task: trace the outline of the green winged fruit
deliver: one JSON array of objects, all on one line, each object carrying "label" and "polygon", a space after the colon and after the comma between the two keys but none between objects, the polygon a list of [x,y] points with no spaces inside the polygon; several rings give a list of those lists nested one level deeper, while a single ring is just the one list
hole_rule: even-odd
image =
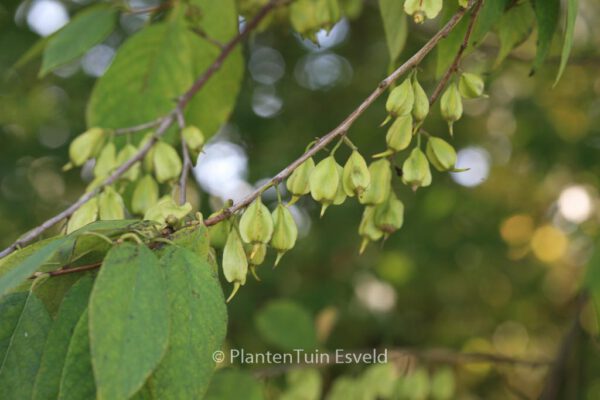
[{"label": "green winged fruit", "polygon": [[376,206],[374,210],[374,221],[375,225],[379,230],[383,231],[386,238],[392,233],[401,228],[403,224],[404,208],[403,203],[399,200],[394,192],[391,191],[386,201]]},{"label": "green winged fruit", "polygon": [[403,164],[402,170],[403,174],[402,179],[405,184],[411,186],[412,189],[416,191],[420,187],[430,186],[432,178],[429,164],[425,155],[418,147],[414,148],[409,156]]},{"label": "green winged fruit", "polygon": [[149,208],[158,202],[159,196],[159,187],[157,183],[151,175],[147,174],[138,181],[133,192],[131,202],[131,211],[135,214],[143,215],[147,212]]},{"label": "green winged fruit", "polygon": [[71,143],[69,147],[69,155],[71,164],[75,166],[81,166],[89,159],[95,156],[102,147],[103,144],[106,137],[105,132],[100,128],[95,127],[89,129],[75,138]]},{"label": "green winged fruit", "polygon": [[432,165],[439,171],[448,171],[454,170],[457,159],[457,154],[454,148],[447,142],[440,138],[430,137],[427,144],[426,151],[427,156]]},{"label": "green winged fruit", "polygon": [[289,203],[293,204],[303,195],[310,193],[310,185],[309,180],[315,166],[314,160],[310,157],[294,170],[287,180],[286,185],[288,191],[292,194],[292,198]]},{"label": "green winged fruit", "polygon": [[248,271],[248,262],[241,239],[236,229],[234,227],[229,233],[224,249],[223,254],[222,266],[225,279],[229,282],[233,284],[233,289],[227,300],[228,303],[235,295],[241,286],[245,284]]},{"label": "green winged fruit", "polygon": [[322,216],[327,207],[334,202],[338,193],[338,188],[340,184],[340,179],[338,165],[334,157],[330,155],[318,163],[313,170],[309,179],[310,192],[314,200],[320,202],[323,206],[321,212]]},{"label": "green winged fruit", "polygon": [[483,79],[479,76],[475,74],[471,73],[463,73],[459,80],[459,91],[461,95],[465,98],[470,99],[477,98],[482,96],[484,91],[484,84]]},{"label": "green winged fruit", "polygon": [[441,110],[442,116],[448,123],[450,134],[453,135],[453,124],[461,118],[463,111],[462,99],[458,88],[456,84],[452,83],[445,91],[441,98],[440,103]]},{"label": "green winged fruit", "polygon": [[164,142],[160,141],[155,144],[152,157],[153,161],[153,168],[156,178],[159,183],[164,183],[176,179],[181,174],[182,168],[182,162],[176,150],[170,145]]},{"label": "green winged fruit", "polygon": [[277,252],[277,257],[274,265],[277,266],[280,260],[285,253],[294,247],[298,234],[297,226],[293,217],[289,209],[281,204],[279,204],[272,213],[272,217],[274,224],[274,229],[270,244]]},{"label": "green winged fruit", "polygon": [[365,205],[373,205],[382,203],[386,199],[391,188],[392,171],[390,162],[386,159],[380,159],[371,163],[369,167],[369,171],[371,178],[370,184],[363,193],[358,196],[359,202]]},{"label": "green winged fruit", "polygon": [[370,174],[365,160],[357,150],[353,150],[343,168],[342,177],[342,187],[347,196],[353,197],[355,195],[361,195],[370,184]]},{"label": "green winged fruit", "polygon": [[369,243],[380,239],[384,236],[384,232],[379,229],[376,225],[374,220],[375,206],[367,206],[364,210],[358,229],[358,232],[362,239],[359,251],[359,255],[363,253]]},{"label": "green winged fruit", "polygon": [[260,195],[247,207],[242,216],[239,223],[239,230],[242,240],[247,243],[251,244],[255,247],[253,251],[257,251],[259,246],[269,242],[273,233],[273,220],[270,212],[267,207],[263,204]]},{"label": "green winged fruit", "polygon": [[401,84],[393,89],[390,93],[386,102],[386,110],[393,118],[411,113],[414,103],[414,92],[410,78],[404,80]]}]

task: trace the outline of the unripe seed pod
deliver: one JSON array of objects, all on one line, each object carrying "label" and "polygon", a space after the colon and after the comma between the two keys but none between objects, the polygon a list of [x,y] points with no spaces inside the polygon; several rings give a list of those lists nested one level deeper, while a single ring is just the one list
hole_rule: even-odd
[{"label": "unripe seed pod", "polygon": [[370,185],[370,175],[368,167],[365,160],[357,150],[354,150],[351,154],[344,166],[342,174],[342,187],[347,196],[353,197],[355,195],[359,195]]},{"label": "unripe seed pod", "polygon": [[370,241],[376,241],[382,238],[385,232],[381,231],[375,224],[374,217],[375,206],[367,206],[364,210],[358,230],[359,235],[362,237],[362,240],[359,251],[359,255],[363,253]]},{"label": "unripe seed pod", "polygon": [[[208,232],[211,246],[219,249],[223,248],[226,242],[229,232],[231,229],[231,221],[228,219],[226,219],[214,225],[208,226]],[[222,211],[217,211],[208,217],[211,218],[216,216],[222,213]]]},{"label": "unripe seed pod", "polygon": [[153,160],[153,166],[156,178],[159,183],[164,183],[177,178],[181,174],[182,168],[182,162],[176,150],[170,145],[164,142],[159,142],[154,145]]},{"label": "unripe seed pod", "polygon": [[295,203],[301,196],[310,193],[310,187],[309,180],[315,166],[314,160],[311,158],[306,159],[299,167],[295,169],[287,180],[286,185],[287,189],[293,196],[290,204]]},{"label": "unripe seed pod", "polygon": [[267,252],[267,244],[260,244],[255,247],[253,245],[249,245],[245,244],[244,247],[250,268],[255,267],[260,265],[264,262]]},{"label": "unripe seed pod", "polygon": [[459,83],[459,89],[460,93],[464,98],[471,99],[480,97],[483,95],[484,87],[484,83],[481,77],[475,74],[469,73],[463,73],[460,78]]},{"label": "unripe seed pod", "polygon": [[427,144],[426,151],[427,156],[432,165],[439,171],[446,171],[454,169],[457,159],[457,155],[455,149],[447,142],[440,138],[430,137]]},{"label": "unripe seed pod", "polygon": [[426,18],[431,19],[435,18],[440,12],[443,4],[443,0],[406,0],[404,4],[404,8],[405,12],[413,17],[415,23],[422,23]]},{"label": "unripe seed pod", "polygon": [[69,149],[69,154],[71,162],[74,166],[81,166],[89,159],[93,157],[100,149],[104,143],[105,137],[104,131],[100,128],[95,127],[89,129],[74,139],[71,143]]},{"label": "unripe seed pod", "polygon": [[84,226],[97,220],[98,218],[98,203],[97,198],[93,198],[83,205],[77,210],[76,210],[70,218],[67,224],[66,233],[68,234]]},{"label": "unripe seed pod", "polygon": [[150,174],[147,174],[137,182],[136,186],[133,193],[131,203],[131,211],[135,214],[145,214],[149,208],[158,202],[159,194],[159,189],[158,185],[154,179]]},{"label": "unripe seed pod", "polygon": [[397,197],[393,191],[390,191],[390,194],[385,202],[379,205],[375,206],[374,215],[374,222],[377,228],[385,233],[386,238],[392,233],[401,228],[403,224],[404,205]]},{"label": "unripe seed pod", "polygon": [[171,196],[166,195],[148,209],[144,215],[144,220],[155,221],[164,224],[169,215],[174,215],[177,219],[182,219],[193,209],[189,201],[182,205],[178,205]]},{"label": "unripe seed pod", "polygon": [[273,222],[270,211],[268,209],[262,202],[260,195],[250,204],[244,212],[240,220],[239,227],[239,232],[243,241],[255,245],[255,251],[258,245],[268,243],[272,236],[273,232]]},{"label": "unripe seed pod", "polygon": [[184,140],[191,154],[192,158],[192,162],[195,164],[200,153],[205,143],[205,138],[201,130],[195,126],[191,125],[184,128],[181,133]]},{"label": "unripe seed pod", "polygon": [[123,205],[123,200],[120,194],[114,189],[110,186],[107,186],[98,196],[98,207],[99,215],[101,220],[106,220],[125,219],[125,208]]},{"label": "unripe seed pod", "polygon": [[386,135],[386,143],[389,150],[393,152],[398,152],[407,148],[410,144],[413,134],[412,132],[413,128],[413,121],[412,116],[409,114],[398,117],[389,128]]},{"label": "unripe seed pod", "polygon": [[[136,147],[131,144],[126,144],[118,154],[117,159],[117,165],[121,165],[136,155],[137,151]],[[141,168],[140,163],[136,162],[131,166],[127,172],[122,175],[122,178],[133,182],[137,180],[139,176]]]},{"label": "unripe seed pod", "polygon": [[331,204],[335,200],[340,182],[340,178],[337,164],[333,156],[330,155],[318,163],[313,170],[310,176],[309,181],[310,191],[313,199],[327,206]]},{"label": "unripe seed pod", "polygon": [[281,204],[280,203],[272,213],[272,218],[274,222],[274,229],[272,238],[270,244],[277,252],[277,257],[274,265],[277,266],[282,256],[288,251],[293,248],[297,239],[298,231],[295,221],[289,209]]},{"label": "unripe seed pod", "polygon": [[424,120],[428,115],[430,106],[428,97],[426,93],[422,87],[419,83],[415,78],[413,83],[414,95],[414,103],[412,111],[412,114],[416,122],[420,122]]},{"label": "unripe seed pod", "polygon": [[386,109],[389,114],[395,117],[411,113],[414,103],[414,93],[410,79],[405,79],[403,83],[393,89],[390,93],[386,102]]},{"label": "unripe seed pod", "polygon": [[233,283],[234,287],[227,301],[228,302],[233,298],[239,289],[239,287],[245,284],[248,270],[248,263],[242,242],[236,229],[235,228],[230,231],[224,248],[222,266],[224,276],[229,283]]},{"label": "unripe seed pod", "polygon": [[[147,172],[153,172],[154,168],[154,156],[155,146],[152,146],[145,156],[142,162],[143,169]],[[140,149],[146,145],[148,141],[152,140],[153,134],[149,133],[140,141],[139,146]]]},{"label": "unripe seed pod", "polygon": [[442,116],[448,123],[449,128],[451,136],[453,133],[453,123],[461,118],[463,112],[463,108],[461,96],[456,84],[452,83],[446,90],[442,96],[440,102]]},{"label": "unripe seed pod", "polygon": [[336,195],[333,201],[333,205],[338,205],[343,204],[347,197],[343,187],[343,169],[340,165],[336,163],[339,179],[339,183],[337,189]]},{"label": "unripe seed pod", "polygon": [[403,174],[402,181],[411,187],[415,191],[420,187],[430,186],[432,178],[429,164],[425,155],[417,146],[405,161],[402,168]]},{"label": "unripe seed pod", "polygon": [[102,178],[107,177],[114,168],[118,166],[116,158],[116,147],[113,142],[109,142],[103,147],[98,156],[94,168],[94,176],[97,178]]},{"label": "unripe seed pod", "polygon": [[358,196],[359,202],[366,205],[373,205],[382,203],[387,197],[391,188],[391,181],[392,175],[390,162],[386,159],[379,159],[379,160],[372,162],[369,167],[369,171],[371,178],[370,184],[362,194]]}]

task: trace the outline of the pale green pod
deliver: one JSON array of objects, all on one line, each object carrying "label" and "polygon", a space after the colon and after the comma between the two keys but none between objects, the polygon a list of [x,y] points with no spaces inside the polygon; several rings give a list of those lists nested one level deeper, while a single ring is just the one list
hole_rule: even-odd
[{"label": "pale green pod", "polygon": [[172,197],[168,195],[162,197],[159,201],[148,209],[144,215],[144,220],[155,221],[159,223],[164,224],[169,216],[173,216],[180,220],[184,218],[193,209],[189,201],[182,205],[178,205]]},{"label": "pale green pod", "polygon": [[384,232],[386,237],[402,227],[403,223],[404,207],[403,203],[399,200],[394,192],[391,191],[386,201],[376,206],[374,212],[374,222],[376,227],[380,230]]},{"label": "pale green pod", "polygon": [[411,113],[414,103],[414,93],[410,79],[405,79],[403,83],[393,89],[390,93],[386,102],[386,109],[389,114],[395,117]]},{"label": "pale green pod", "polygon": [[427,116],[429,112],[430,106],[428,97],[426,93],[422,87],[419,83],[415,78],[413,83],[414,95],[414,103],[412,111],[412,115],[417,122],[423,121]]},{"label": "pale green pod", "polygon": [[[136,147],[131,144],[126,144],[117,155],[117,165],[121,165],[136,155],[137,151]],[[128,180],[133,182],[137,180],[140,174],[141,168],[140,162],[136,162],[130,167],[128,171],[123,174],[121,178]]]},{"label": "pale green pod", "polygon": [[189,125],[184,128],[181,133],[189,149],[196,152],[200,152],[205,143],[205,139],[204,135],[201,130],[197,126]]},{"label": "pale green pod", "polygon": [[333,156],[329,156],[317,163],[310,176],[309,181],[310,191],[313,199],[326,205],[331,204],[335,199],[340,181],[338,166]]},{"label": "pale green pod", "polygon": [[452,83],[446,90],[442,96],[440,102],[442,116],[448,123],[451,136],[453,133],[453,123],[460,119],[462,115],[463,111],[462,99],[460,93],[456,84]]},{"label": "pale green pod", "polygon": [[369,171],[371,178],[370,184],[362,194],[358,196],[359,202],[365,205],[373,205],[382,203],[387,197],[391,188],[391,182],[392,174],[390,162],[386,159],[380,159],[371,163],[369,167]]},{"label": "pale green pod", "polygon": [[463,73],[459,80],[459,91],[461,95],[465,98],[470,99],[477,98],[482,96],[484,91],[484,84],[483,79],[479,76],[475,74],[471,73]]},{"label": "pale green pod", "polygon": [[[231,229],[231,222],[229,219],[225,219],[220,222],[214,225],[208,226],[208,232],[211,246],[219,249],[223,248],[226,242],[229,232]],[[222,211],[218,211],[208,216],[211,218],[216,216],[222,213]]]},{"label": "pale green pod", "polygon": [[431,173],[428,161],[424,153],[417,147],[416,147],[405,161],[402,168],[403,174],[402,179],[405,184],[411,186],[414,191],[421,187],[429,186],[431,183]]},{"label": "pale green pod", "polygon": [[308,194],[310,191],[310,187],[309,180],[313,170],[315,166],[314,160],[310,157],[294,170],[287,180],[286,183],[287,190],[293,195],[292,200],[289,202],[292,204],[298,200],[300,196]]},{"label": "pale green pod", "polygon": [[116,145],[112,142],[108,142],[102,149],[97,157],[95,166],[93,171],[96,178],[104,178],[108,176],[112,170],[118,166],[116,156]]},{"label": "pale green pod", "polygon": [[176,150],[170,145],[164,142],[157,142],[154,147],[153,156],[153,167],[156,178],[159,183],[164,183],[178,178],[182,170],[182,162]]},{"label": "pale green pod", "polygon": [[260,195],[247,207],[242,216],[239,223],[239,232],[243,241],[252,244],[263,244],[268,243],[272,236],[273,232],[273,220],[270,211],[262,202]]},{"label": "pale green pod", "polygon": [[124,206],[122,198],[118,192],[112,187],[108,186],[99,194],[98,198],[99,220],[115,220],[124,219],[125,215],[124,210]]},{"label": "pale green pod", "polygon": [[443,0],[406,0],[404,4],[404,9],[407,14],[413,16],[416,23],[422,23],[425,18],[430,19],[436,18],[439,14],[442,8],[443,4]]},{"label": "pale green pod", "polygon": [[235,228],[230,231],[224,248],[222,264],[223,273],[226,280],[234,285],[232,292],[227,300],[228,303],[235,295],[239,289],[239,287],[245,284],[248,271],[248,262],[241,239],[236,229]]},{"label": "pale green pod", "polygon": [[148,209],[158,202],[159,196],[159,188],[157,183],[151,175],[147,174],[137,182],[132,196],[131,205],[131,211],[135,214],[142,215],[146,213]]},{"label": "pale green pod", "polygon": [[274,265],[277,266],[282,256],[288,251],[293,248],[297,240],[298,230],[294,219],[289,209],[281,204],[280,203],[272,213],[272,218],[274,222],[274,229],[272,238],[270,244],[277,252],[277,257]]},{"label": "pale green pod", "polygon": [[342,174],[342,187],[347,196],[353,197],[355,195],[359,195],[370,185],[370,175],[368,167],[365,160],[357,150],[353,150],[350,156],[344,166]]},{"label": "pale green pod", "polygon": [[81,166],[89,159],[96,155],[104,143],[105,137],[105,132],[100,128],[95,127],[89,129],[75,138],[71,143],[69,147],[69,155],[72,165],[77,166]]},{"label": "pale green pod", "polygon": [[430,137],[427,144],[426,151],[427,156],[432,165],[439,171],[443,171],[454,170],[457,159],[457,154],[454,148],[447,142],[442,139],[434,137]]},{"label": "pale green pod", "polygon": [[365,208],[358,228],[358,232],[362,239],[359,251],[359,254],[362,254],[366,248],[370,241],[376,241],[380,239],[384,236],[384,232],[379,229],[375,224],[374,218],[375,206],[367,206]]},{"label": "pale green pod", "polygon": [[69,219],[67,224],[66,233],[68,234],[76,230],[97,220],[98,218],[98,203],[97,198],[91,198],[88,202],[84,204],[77,210],[73,214]]},{"label": "pale green pod", "polygon": [[413,127],[413,120],[411,114],[406,114],[408,115],[399,116],[388,129],[386,136],[386,142],[388,149],[394,152],[398,152],[407,148],[410,144],[413,134],[412,135]]}]

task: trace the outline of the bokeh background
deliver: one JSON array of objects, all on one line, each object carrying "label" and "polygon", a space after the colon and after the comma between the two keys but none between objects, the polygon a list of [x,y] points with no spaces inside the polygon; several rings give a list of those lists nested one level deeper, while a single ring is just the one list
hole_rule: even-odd
[{"label": "bokeh background", "polygon": [[[279,268],[271,270],[272,257],[258,270],[263,282],[249,281],[230,306],[229,346],[258,351],[270,348],[256,332],[255,315],[271,299],[294,299],[314,317],[322,349],[358,349],[389,346],[424,350],[436,348],[497,353],[525,359],[553,359],[574,319],[579,333],[573,343],[563,398],[600,399],[600,360],[592,338],[599,332],[591,304],[577,307],[582,278],[598,233],[600,169],[600,4],[593,0],[581,0],[572,60],[558,86],[552,87],[557,68],[559,40],[547,64],[533,76],[529,75],[535,51],[535,34],[517,48],[500,67],[493,64],[499,46],[493,35],[463,62],[463,70],[483,73],[489,97],[465,102],[465,116],[456,124],[453,142],[459,151],[459,166],[471,169],[459,174],[434,174],[433,186],[413,192],[396,177],[394,185],[405,206],[405,226],[382,244],[371,244],[363,256],[358,256],[360,207],[352,198],[342,206],[330,208],[322,219],[318,219],[318,205],[305,198],[293,209],[302,233],[296,247],[283,258]],[[276,26],[253,37],[245,46],[247,71],[237,105],[229,123],[207,145],[194,172],[198,184],[190,200],[207,215],[220,198],[239,199],[302,153],[307,143],[335,127],[376,85],[390,67],[377,2],[365,1],[354,18],[341,20],[329,34],[319,33],[320,47],[302,40],[285,26]],[[15,70],[13,64],[39,40],[60,28],[86,1],[30,0],[3,0],[0,11],[0,245],[5,248],[21,234],[64,208],[83,192],[91,170],[62,172],[70,140],[84,129],[84,108],[94,82],[109,66],[116,47],[145,23],[143,15],[122,16],[119,30],[80,59],[39,81],[39,60],[33,60]],[[479,365],[455,366],[459,397],[488,399],[535,398],[543,386],[547,368]],[[382,99],[363,115],[348,134],[365,156],[383,150],[385,129],[378,126],[386,115]],[[400,61],[413,53],[437,29],[437,20],[421,26],[410,25],[409,39]],[[428,92],[435,86],[433,55],[420,68],[419,77]],[[447,129],[436,107],[426,124],[427,131],[446,138]],[[360,366],[327,368],[323,372],[327,382],[339,374],[353,374]],[[265,201],[275,204],[275,192],[266,192]],[[348,154],[345,148],[337,153],[341,163]],[[132,5],[141,7],[153,4],[136,0]]]}]

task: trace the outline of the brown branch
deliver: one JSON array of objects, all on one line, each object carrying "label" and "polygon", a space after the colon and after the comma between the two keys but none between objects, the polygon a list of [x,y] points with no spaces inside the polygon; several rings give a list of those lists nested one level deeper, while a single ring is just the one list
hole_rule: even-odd
[{"label": "brown branch", "polygon": [[481,8],[485,0],[476,0],[474,5],[469,24],[462,42],[456,55],[451,65],[446,71],[436,87],[429,100],[431,106],[437,101],[437,100],[448,83],[453,74],[458,70],[460,62],[468,46],[470,38],[472,34],[475,23]]},{"label": "brown branch", "polygon": [[122,128],[113,129],[113,133],[118,136],[147,130],[154,128],[160,124],[166,117],[161,117],[151,121],[133,126]]},{"label": "brown branch", "polygon": [[[183,163],[182,170],[179,181],[179,204],[182,205],[186,203],[186,192],[188,177],[189,172],[193,167],[188,147],[182,133],[180,136],[182,152],[183,156]],[[177,119],[180,131],[182,132],[185,127],[185,120],[183,115],[180,111],[177,115]]]},{"label": "brown branch", "polygon": [[194,95],[204,87],[207,82],[221,67],[225,60],[242,40],[277,6],[289,3],[286,1],[272,0],[259,11],[252,20],[245,25],[243,30],[231,39],[223,48],[221,52],[213,62],[197,79],[192,85],[179,99],[174,109],[165,116],[153,121],[132,127],[120,129],[121,132],[132,132],[147,129],[159,125],[153,137],[130,159],[120,166],[96,188],[86,193],[62,212],[47,220],[37,227],[29,231],[8,247],[0,252],[0,259],[28,243],[62,220],[69,217],[84,204],[118,179],[134,164],[142,159],[163,134],[164,134],[174,121],[178,113],[182,113],[185,108]]},{"label": "brown branch", "polygon": [[29,277],[29,279],[33,279],[37,278],[41,276],[50,276],[52,277],[64,275],[72,273],[83,272],[91,270],[98,268],[102,265],[102,262],[98,262],[96,263],[88,264],[76,267],[70,268],[63,268],[47,272],[36,272]]},{"label": "brown branch", "polygon": [[266,189],[281,182],[306,160],[314,155],[324,148],[335,139],[343,137],[348,131],[353,124],[375,101],[379,97],[400,77],[419,64],[427,54],[433,50],[440,40],[447,36],[463,17],[467,10],[471,8],[478,0],[474,0],[469,4],[469,8],[465,9],[461,9],[451,18],[443,28],[439,31],[419,50],[414,55],[382,81],[381,81],[377,87],[343,122],[327,134],[316,140],[314,145],[297,159],[281,171],[266,183],[257,189],[241,201],[226,209],[221,213],[204,221],[206,226],[214,225],[227,218],[232,214],[244,208],[260,195]]}]

